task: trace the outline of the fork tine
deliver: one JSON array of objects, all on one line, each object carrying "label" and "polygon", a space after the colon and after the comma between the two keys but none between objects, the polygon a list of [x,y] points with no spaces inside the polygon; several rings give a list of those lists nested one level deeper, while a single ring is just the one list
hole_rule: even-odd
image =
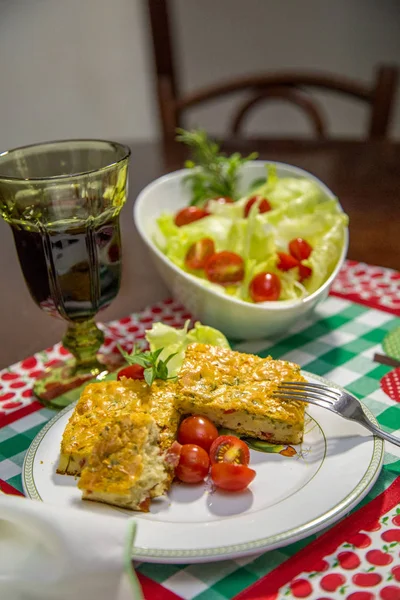
[{"label": "fork tine", "polygon": [[325,389],[329,386],[323,385],[325,384],[316,383],[308,381],[294,380],[287,380],[289,381],[285,381],[281,382],[284,383],[288,385],[302,385],[300,386],[307,385],[313,387]]},{"label": "fork tine", "polygon": [[314,390],[320,390],[324,392],[330,392],[336,396],[340,396],[340,391],[322,384],[312,383],[313,382],[290,381],[284,381],[278,385],[282,385],[292,387],[311,388]]},{"label": "fork tine", "polygon": [[274,392],[273,396],[281,399],[294,401],[294,400],[315,405],[320,406],[324,408],[331,409],[333,410],[334,405],[331,402],[319,399],[310,398],[303,395],[294,396],[294,394],[290,393],[284,393],[280,394],[276,392]]},{"label": "fork tine", "polygon": [[[321,401],[325,402],[333,407],[334,401],[328,397],[324,397],[316,393],[311,392],[299,391],[294,390],[289,392],[285,390],[282,390],[283,394],[284,394],[289,398],[294,399],[298,399],[307,402],[309,398],[316,400],[321,402]],[[279,397],[283,397],[279,389],[273,394],[277,394]]]},{"label": "fork tine", "polygon": [[338,401],[340,394],[337,395],[330,390],[330,388],[316,387],[311,386],[306,384],[296,385],[286,385],[286,382],[282,382],[278,387],[278,391],[279,390],[290,392],[295,391],[301,393],[312,393],[319,394],[319,398],[329,398],[334,401]]}]

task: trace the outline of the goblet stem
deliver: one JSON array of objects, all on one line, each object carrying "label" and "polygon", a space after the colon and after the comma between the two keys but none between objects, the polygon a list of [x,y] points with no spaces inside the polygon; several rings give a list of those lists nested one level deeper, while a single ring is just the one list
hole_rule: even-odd
[{"label": "goblet stem", "polygon": [[100,363],[97,358],[97,353],[104,340],[104,334],[97,326],[94,320],[93,319],[80,323],[69,323],[67,331],[63,338],[63,344],[65,348],[69,350],[76,360],[74,368],[74,374],[84,374],[91,373],[95,375],[105,370],[105,366]]}]

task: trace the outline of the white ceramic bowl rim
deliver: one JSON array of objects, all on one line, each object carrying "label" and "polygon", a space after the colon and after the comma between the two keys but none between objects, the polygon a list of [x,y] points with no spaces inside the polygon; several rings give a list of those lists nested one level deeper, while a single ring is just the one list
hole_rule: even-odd
[{"label": "white ceramic bowl rim", "polygon": [[[217,297],[223,296],[228,299],[233,303],[243,306],[253,306],[255,310],[262,312],[272,310],[290,310],[295,306],[307,304],[311,302],[327,288],[328,288],[336,277],[346,256],[348,247],[348,228],[346,228],[344,242],[341,254],[334,269],[328,279],[316,290],[311,294],[301,299],[293,300],[272,301],[263,303],[250,303],[226,294],[216,292],[213,288],[206,288],[213,295]],[[164,175],[149,183],[139,194],[133,207],[134,220],[139,233],[144,241],[161,260],[176,272],[192,282],[201,289],[205,289],[200,280],[181,269],[168,259],[166,255],[159,249],[148,235],[142,224],[139,212],[141,204],[145,199],[146,195],[150,189],[166,181],[176,178],[180,179],[184,174],[190,171],[187,169],[183,168]],[[271,160],[256,160],[247,162],[246,165],[259,164],[273,164],[278,167],[289,168],[293,173],[316,181],[326,194],[331,198],[336,198],[332,191],[321,181],[317,177],[305,170],[289,164]]]}]

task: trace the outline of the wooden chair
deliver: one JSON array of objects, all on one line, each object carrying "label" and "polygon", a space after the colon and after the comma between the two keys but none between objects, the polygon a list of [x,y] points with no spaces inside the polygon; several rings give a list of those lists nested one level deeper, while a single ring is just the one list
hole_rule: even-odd
[{"label": "wooden chair", "polygon": [[239,107],[231,120],[229,135],[240,135],[243,124],[250,110],[263,102],[279,99],[288,102],[301,108],[310,122],[317,138],[326,138],[328,129],[326,120],[317,101],[312,98],[309,89],[327,90],[342,94],[370,105],[370,115],[366,137],[373,139],[384,138],[387,134],[394,105],[398,74],[398,70],[395,66],[382,65],[377,68],[375,79],[370,86],[341,76],[309,72],[276,72],[246,77],[239,77],[225,83],[210,86],[185,95],[180,95],[174,62],[174,54],[168,10],[168,0],[147,0],[152,36],[156,73],[159,110],[164,138],[169,139],[175,136],[175,128],[184,126],[182,120],[184,113],[193,106],[239,91],[249,91],[249,96]]}]

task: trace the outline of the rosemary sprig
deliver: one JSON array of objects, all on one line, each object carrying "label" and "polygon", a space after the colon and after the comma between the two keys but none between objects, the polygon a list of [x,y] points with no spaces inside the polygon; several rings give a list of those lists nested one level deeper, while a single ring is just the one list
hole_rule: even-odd
[{"label": "rosemary sprig", "polygon": [[248,161],[257,158],[258,153],[251,153],[248,157],[243,157],[237,152],[229,156],[220,152],[219,145],[209,139],[205,131],[199,130],[187,131],[183,129],[177,129],[177,140],[187,145],[192,149],[193,159],[185,162],[185,167],[194,171],[185,177],[185,183],[190,186],[192,195],[191,205],[204,205],[207,200],[224,196],[230,197],[235,200],[239,199],[237,187],[240,168]]}]

